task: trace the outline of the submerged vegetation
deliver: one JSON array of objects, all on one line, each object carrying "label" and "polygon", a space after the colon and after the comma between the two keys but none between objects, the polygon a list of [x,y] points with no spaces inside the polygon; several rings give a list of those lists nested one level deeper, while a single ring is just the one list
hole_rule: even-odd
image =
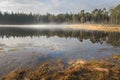
[{"label": "submerged vegetation", "polygon": [[[120,80],[120,55],[114,55],[111,57],[99,60],[93,60],[89,61],[85,60],[79,60],[67,62],[59,60],[45,62],[35,69],[22,67],[2,76],[0,74],[0,80]],[[83,23],[112,24],[119,25],[120,23],[120,4],[114,8],[110,10],[109,11],[104,8],[102,9],[95,9],[91,12],[86,12],[82,9],[79,13],[73,14],[74,13],[58,14],[57,15],[46,13],[48,14],[43,15],[39,14],[35,14],[29,13],[31,14],[21,13],[16,13],[0,12],[0,24],[37,24],[42,23],[40,24],[47,23],[70,23],[68,24],[77,23]],[[113,45],[109,47],[115,47],[120,48],[120,33],[118,32],[114,32],[94,31],[81,30],[67,29],[51,29],[30,28],[14,27],[0,27],[0,37],[1,39],[6,38],[13,38],[20,37],[24,38],[29,37],[33,38],[38,37],[44,36],[48,38],[54,36],[62,38],[74,38],[82,42],[85,40],[89,40],[90,41],[94,44],[96,43],[103,44],[109,45],[107,44]],[[12,51],[11,52],[19,50],[18,48],[9,48],[8,52]],[[103,50],[107,49],[106,45],[105,47],[102,47],[98,50],[99,52]],[[4,51],[4,48],[0,47],[0,52]],[[54,47],[51,49],[54,51],[58,48]],[[33,50],[32,56],[36,56]],[[38,41],[37,43],[43,43],[39,41]],[[82,49],[85,48],[83,44]],[[42,60],[40,56],[39,60]],[[89,50],[88,48],[88,53],[90,53]],[[16,57],[13,61],[17,59]],[[69,45],[68,46],[65,45],[67,48]],[[30,59],[32,58],[34,57],[30,57]],[[8,63],[10,62],[7,62],[9,59],[6,62]],[[11,67],[11,64],[10,66],[7,67]],[[46,43],[49,44],[49,43],[50,42]],[[45,44],[41,45],[44,46],[44,45]],[[8,58],[10,58],[9,55]],[[25,59],[21,60],[24,61],[24,60]],[[113,48],[108,48],[111,49]],[[73,53],[75,52],[70,52]]]},{"label": "submerged vegetation", "polygon": [[79,13],[73,14],[72,13],[60,14],[56,15],[47,13],[46,15],[35,14],[29,13],[31,14],[19,13],[13,13],[3,12],[5,13],[0,12],[0,24],[29,24],[44,23],[100,23],[98,24],[102,23],[115,24],[120,24],[120,4],[114,8],[110,10],[109,11],[104,8],[102,9],[95,9],[91,12],[86,12],[83,10],[82,9]]},{"label": "submerged vegetation", "polygon": [[40,67],[35,70],[28,69],[24,69],[20,68],[21,69],[16,69],[16,70],[3,77],[2,76],[0,80],[120,80],[120,55],[115,55],[109,58],[103,59],[99,61],[94,60],[88,61],[80,60],[72,61],[66,64],[59,60],[55,62],[49,62],[43,63]]}]

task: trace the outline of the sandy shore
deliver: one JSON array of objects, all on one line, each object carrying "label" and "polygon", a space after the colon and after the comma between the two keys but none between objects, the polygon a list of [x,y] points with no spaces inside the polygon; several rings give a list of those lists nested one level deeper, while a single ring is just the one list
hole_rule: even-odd
[{"label": "sandy shore", "polygon": [[116,32],[120,32],[120,25],[109,25],[95,24],[74,24],[66,26],[73,29],[79,29],[92,30],[104,31],[111,32],[111,31]]}]

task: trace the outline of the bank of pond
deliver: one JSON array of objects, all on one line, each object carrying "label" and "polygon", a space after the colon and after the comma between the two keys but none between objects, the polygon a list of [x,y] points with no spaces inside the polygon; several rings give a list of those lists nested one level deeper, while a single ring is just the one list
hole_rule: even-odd
[{"label": "bank of pond", "polygon": [[42,64],[37,68],[33,70],[34,69],[25,68],[27,69],[21,68],[19,68],[6,75],[1,77],[1,80],[119,80],[120,78],[120,55],[114,55],[111,57],[99,60],[93,60],[87,61],[83,60],[69,61],[68,63],[64,63],[64,61],[57,59],[59,60],[53,61],[49,61],[45,62]]}]

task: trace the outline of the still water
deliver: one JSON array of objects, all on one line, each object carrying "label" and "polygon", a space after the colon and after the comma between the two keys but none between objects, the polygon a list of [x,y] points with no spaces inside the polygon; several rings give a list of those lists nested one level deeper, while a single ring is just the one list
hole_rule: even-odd
[{"label": "still water", "polygon": [[108,57],[114,54],[120,54],[120,33],[112,32],[107,32],[93,31],[79,30],[75,30],[68,28],[58,26],[60,27],[55,26],[54,29],[49,27],[50,28],[45,28],[33,27],[35,28],[29,27],[31,28],[25,27],[0,27],[0,75],[4,74],[16,69],[16,68],[23,67],[28,68],[33,68],[38,66],[42,63],[46,61],[48,61],[60,59],[64,61],[65,62],[72,60],[81,59],[89,60],[94,59],[99,59],[103,58]]}]

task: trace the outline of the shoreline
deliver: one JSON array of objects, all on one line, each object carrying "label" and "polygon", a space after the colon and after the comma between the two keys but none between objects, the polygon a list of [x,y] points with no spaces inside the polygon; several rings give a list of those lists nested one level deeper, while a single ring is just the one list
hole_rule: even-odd
[{"label": "shoreline", "polygon": [[[0,27],[20,27],[24,28],[22,27],[33,28],[42,28],[40,27],[44,28],[48,28],[46,27],[51,28],[52,28],[52,25],[54,29],[54,27],[57,28],[61,28],[62,25],[64,28],[77,29],[90,30],[95,31],[99,31],[112,32],[120,32],[120,25],[110,24],[30,24],[16,25],[10,25],[6,24],[8,25],[0,25]],[[58,27],[59,26],[61,27]]]},{"label": "shoreline", "polygon": [[66,26],[69,28],[74,29],[80,29],[89,30],[93,30],[94,31],[95,30],[100,31],[113,32],[120,32],[120,25],[118,25],[110,24],[112,25],[108,24],[71,24]]},{"label": "shoreline", "polygon": [[[81,80],[83,79],[90,80],[88,79],[93,80],[98,80],[96,79],[105,80],[119,80],[120,78],[119,74],[120,72],[120,55],[114,55],[108,58],[97,61],[97,60],[86,61],[84,60],[78,60],[71,62],[69,62],[67,67],[66,68],[64,62],[60,61],[62,60],[59,60],[51,62],[46,62],[41,65],[40,66],[40,67],[34,70],[28,69],[24,69],[22,68],[16,69],[10,73],[4,76],[0,77],[0,80]],[[112,77],[111,75],[112,73]]]}]

